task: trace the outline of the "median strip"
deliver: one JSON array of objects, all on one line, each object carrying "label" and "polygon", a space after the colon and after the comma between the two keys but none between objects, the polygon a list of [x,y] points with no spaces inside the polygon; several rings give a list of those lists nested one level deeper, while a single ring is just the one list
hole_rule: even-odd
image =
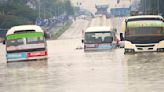
[{"label": "median strip", "polygon": [[65,23],[65,25],[54,32],[53,31],[52,38],[53,39],[57,39],[59,37],[71,26],[72,22],[73,21],[69,21]]}]

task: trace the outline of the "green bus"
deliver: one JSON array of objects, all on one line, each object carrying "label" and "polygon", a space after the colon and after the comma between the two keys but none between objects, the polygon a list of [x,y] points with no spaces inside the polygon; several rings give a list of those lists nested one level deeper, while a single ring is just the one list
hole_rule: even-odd
[{"label": "green bus", "polygon": [[44,32],[41,28],[41,27],[34,25],[23,25],[19,26],[16,26],[9,29],[6,35],[5,41],[6,47],[6,56],[7,62],[18,61],[26,60],[43,59],[47,59],[47,45],[45,37]]}]

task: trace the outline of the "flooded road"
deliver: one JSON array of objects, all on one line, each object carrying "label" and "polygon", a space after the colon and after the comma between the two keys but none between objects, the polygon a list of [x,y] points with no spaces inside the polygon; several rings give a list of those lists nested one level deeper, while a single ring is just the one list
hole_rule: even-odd
[{"label": "flooded road", "polygon": [[164,92],[164,53],[140,53],[129,55],[123,55],[123,49],[118,48],[113,50],[101,52],[89,52],[85,53],[82,49],[77,49],[78,47],[82,47],[81,38],[82,38],[81,31],[83,29],[87,26],[89,22],[85,20],[77,20],[70,28],[67,32],[66,32],[57,40],[52,40],[47,42],[48,44],[49,57],[47,61],[34,61],[24,62],[6,63],[5,56],[5,49],[4,45],[0,44],[0,91],[3,92]]}]

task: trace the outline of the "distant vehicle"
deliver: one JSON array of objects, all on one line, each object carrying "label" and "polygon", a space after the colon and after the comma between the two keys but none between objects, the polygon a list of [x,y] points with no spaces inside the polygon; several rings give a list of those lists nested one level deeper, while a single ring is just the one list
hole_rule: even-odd
[{"label": "distant vehicle", "polygon": [[96,9],[105,10],[109,8],[109,5],[107,4],[96,4],[95,7]]},{"label": "distant vehicle", "polygon": [[106,18],[111,18],[112,16],[110,12],[109,11],[106,15]]},{"label": "distant vehicle", "polygon": [[118,17],[122,17],[130,15],[130,8],[111,8],[110,10],[111,16]]},{"label": "distant vehicle", "polygon": [[115,48],[118,44],[118,40],[115,34],[116,33],[114,30],[107,26],[97,26],[95,27],[91,27],[87,28],[85,32],[84,33],[84,40],[81,41],[84,43],[84,51],[95,50],[101,50],[99,49],[104,50],[111,49]]},{"label": "distant vehicle", "polygon": [[109,4],[97,4],[96,6],[95,4],[95,8],[98,10],[95,12],[95,15],[101,15],[99,14],[104,15],[105,15],[109,12],[107,12],[109,6],[107,5]]},{"label": "distant vehicle", "polygon": [[79,16],[78,17],[78,18],[83,19],[88,19],[90,18],[86,15],[81,15]]},{"label": "distant vehicle", "polygon": [[123,23],[123,33],[120,34],[120,37],[122,41],[124,40],[125,44],[124,42],[125,46],[124,45],[125,52],[123,53],[139,52],[152,51],[156,51],[163,52],[164,50],[164,22],[162,17],[157,15],[141,15],[143,16],[138,16],[128,17]]},{"label": "distant vehicle", "polygon": [[103,15],[102,14],[98,14],[93,17],[103,17]]},{"label": "distant vehicle", "polygon": [[47,58],[47,46],[46,41],[45,39],[43,30],[38,26],[34,25],[23,25],[19,26],[16,26],[9,29],[6,35],[5,41],[6,47],[7,56],[6,54],[7,62],[16,61],[28,60],[39,59],[43,59]]}]

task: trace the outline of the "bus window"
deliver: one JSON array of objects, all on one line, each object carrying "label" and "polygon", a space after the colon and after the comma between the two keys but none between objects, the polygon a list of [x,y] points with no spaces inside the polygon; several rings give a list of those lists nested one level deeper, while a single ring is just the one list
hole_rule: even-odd
[{"label": "bus window", "polygon": [[96,38],[95,42],[98,43],[102,43],[102,39],[103,38],[99,37],[97,38]]},{"label": "bus window", "polygon": [[113,40],[113,38],[109,36],[105,37],[103,42],[106,43],[111,43]]},{"label": "bus window", "polygon": [[7,46],[14,46],[23,45],[24,43],[23,39],[24,40],[23,38],[20,39],[8,40],[7,41]]},{"label": "bus window", "polygon": [[32,38],[27,38],[26,42],[28,43],[26,44],[32,44],[39,43],[43,43],[44,42],[44,38],[42,37],[34,37]]},{"label": "bus window", "polygon": [[163,30],[161,29],[163,28],[157,27],[138,27],[134,28],[129,28],[129,31],[126,33],[130,33],[125,35],[130,36],[136,36],[141,35],[139,36],[151,35],[149,36],[153,35],[151,36],[156,35],[162,35]]},{"label": "bus window", "polygon": [[103,43],[112,43],[113,39],[112,33],[110,32],[89,32],[91,33],[86,33],[85,36],[85,43],[93,43],[91,44],[100,43],[98,44]]}]

